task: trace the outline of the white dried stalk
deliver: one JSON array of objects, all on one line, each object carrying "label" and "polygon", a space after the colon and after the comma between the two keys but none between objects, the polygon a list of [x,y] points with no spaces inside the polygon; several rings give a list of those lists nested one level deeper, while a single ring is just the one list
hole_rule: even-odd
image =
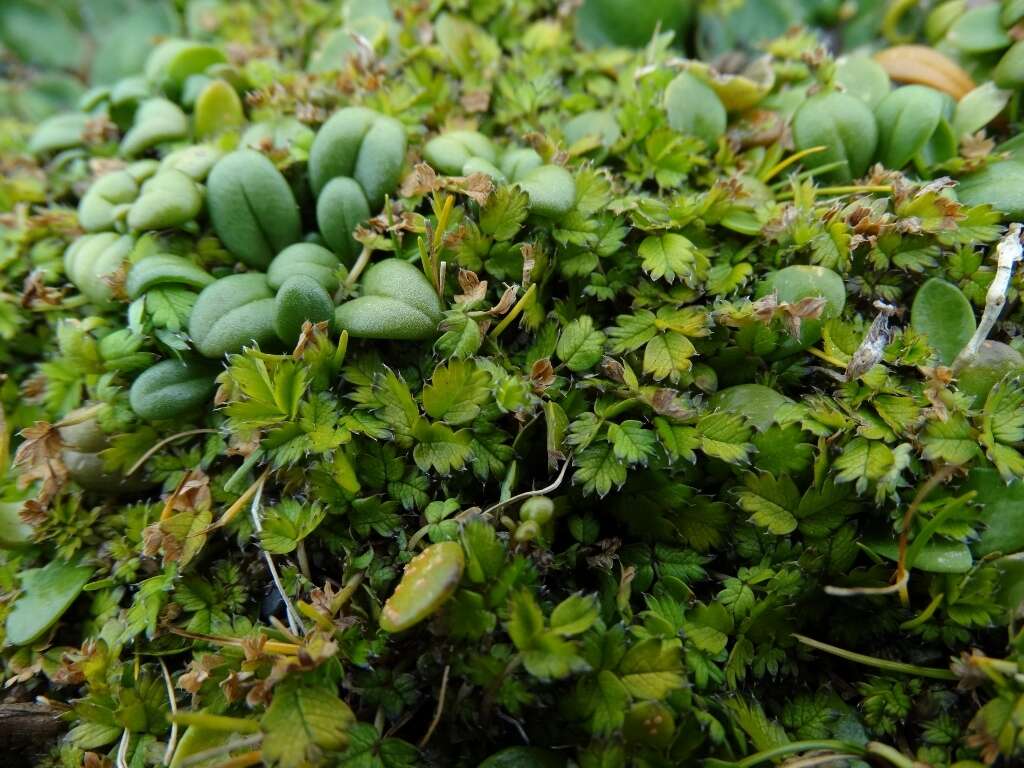
[{"label": "white dried stalk", "polygon": [[[291,632],[305,635],[307,630],[287,594],[271,554],[257,544],[267,564],[273,583],[285,605],[288,625]],[[251,516],[255,530],[257,534],[263,532],[259,514],[263,487],[264,483],[260,482],[255,493],[250,509]]]},{"label": "white dried stalk", "polygon": [[980,322],[973,336],[957,356],[952,365],[953,371],[958,371],[965,365],[975,359],[981,346],[994,326],[1006,302],[1006,297],[1015,264],[1022,259],[1021,231],[1022,226],[1019,222],[1010,225],[1007,233],[996,246],[997,268],[995,276],[987,291],[985,308]]}]

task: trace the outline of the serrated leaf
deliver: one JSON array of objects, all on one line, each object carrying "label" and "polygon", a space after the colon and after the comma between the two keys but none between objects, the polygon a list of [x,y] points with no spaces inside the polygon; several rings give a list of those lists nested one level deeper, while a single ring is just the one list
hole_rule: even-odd
[{"label": "serrated leaf", "polygon": [[551,630],[560,635],[566,637],[577,635],[587,631],[596,621],[598,617],[598,604],[595,595],[587,595],[575,594],[567,598],[554,608],[550,617],[550,624]]},{"label": "serrated leaf", "polygon": [[642,268],[655,280],[664,279],[670,283],[679,278],[691,285],[696,282],[696,272],[701,256],[692,242],[681,234],[669,233],[659,236],[650,236],[644,239],[639,248],[639,255],[642,260]]},{"label": "serrated leaf", "polygon": [[475,519],[466,524],[462,532],[462,541],[466,556],[466,575],[471,582],[481,584],[495,577],[503,567],[505,556],[504,547],[498,539],[494,528],[483,520]]},{"label": "serrated leaf", "polygon": [[371,530],[382,536],[390,535],[399,525],[400,519],[396,511],[398,504],[394,501],[383,501],[377,496],[354,500],[349,515],[349,519],[356,532],[362,536],[368,535]]},{"label": "serrated leaf", "polygon": [[534,646],[545,629],[544,619],[542,611],[529,591],[522,590],[512,596],[509,607],[509,616],[506,626],[509,635],[516,647],[521,651],[528,650]]},{"label": "serrated leaf", "polygon": [[419,419],[413,431],[416,442],[413,454],[414,459],[418,467],[425,472],[433,469],[442,475],[449,475],[453,469],[457,470],[463,468],[472,455],[471,442],[471,433],[465,429],[456,432],[441,422],[430,422],[425,419]]},{"label": "serrated leaf", "polygon": [[490,399],[490,374],[469,361],[463,360],[453,360],[445,365],[439,365],[435,369],[430,383],[424,386],[422,396],[424,410],[433,418],[454,425],[464,424],[472,421],[480,412],[480,406]]},{"label": "serrated leaf", "polygon": [[441,325],[444,332],[435,345],[444,357],[461,359],[471,357],[479,351],[483,341],[483,331],[477,320],[468,316],[461,309],[447,311]]},{"label": "serrated leaf", "polygon": [[655,335],[647,344],[644,351],[643,366],[644,373],[651,375],[657,381],[668,378],[674,381],[678,380],[680,374],[688,372],[692,367],[691,359],[696,353],[694,346],[687,337],[680,333],[672,332]]},{"label": "serrated leaf", "polygon": [[608,442],[588,447],[576,456],[575,461],[577,468],[573,478],[574,483],[581,484],[585,493],[595,493],[600,496],[605,496],[612,488],[621,486],[627,478],[626,465],[615,456],[613,446]]},{"label": "serrated leaf", "polygon": [[929,421],[919,438],[924,449],[922,453],[923,458],[930,460],[942,460],[952,464],[965,464],[979,454],[978,442],[967,419],[961,414],[952,414],[945,421],[937,420]]},{"label": "serrated leaf", "polygon": [[514,458],[515,452],[510,442],[507,433],[492,427],[486,427],[473,432],[470,447],[472,454],[470,460],[474,475],[481,480],[487,480],[492,477],[501,475],[510,461]]},{"label": "serrated leaf", "polygon": [[1006,378],[996,384],[988,394],[983,410],[983,425],[982,438],[983,442],[995,441],[1008,445],[1013,445],[1024,441],[1024,377],[1016,376]]},{"label": "serrated leaf", "polygon": [[145,295],[145,307],[151,321],[155,326],[172,331],[179,331],[187,328],[192,310],[197,298],[197,294],[187,289],[176,287],[159,287],[150,289]]},{"label": "serrated leaf", "polygon": [[544,632],[536,641],[533,648],[523,652],[523,665],[530,674],[542,680],[562,679],[575,672],[589,671],[589,666],[584,659],[577,654],[575,645],[553,632]]},{"label": "serrated leaf", "polygon": [[657,334],[656,316],[648,310],[642,310],[633,315],[619,315],[616,319],[616,326],[608,330],[608,336],[613,342],[611,349],[613,353],[619,354],[632,351],[643,346]]},{"label": "serrated leaf", "polygon": [[167,546],[166,540],[163,548],[166,560],[177,562],[182,569],[201,551],[207,540],[206,531],[212,520],[212,512],[208,507],[203,509],[185,509],[161,520],[159,526],[165,537],[172,536],[178,546],[173,548]]},{"label": "serrated leaf", "polygon": [[682,540],[688,545],[699,552],[707,552],[722,545],[732,518],[725,504],[712,502],[704,497],[697,497],[692,505],[674,519],[674,524]]},{"label": "serrated leaf", "polygon": [[517,186],[509,185],[499,185],[481,210],[479,222],[481,231],[499,241],[512,240],[519,231],[528,216],[529,196]]},{"label": "serrated leaf", "polygon": [[757,475],[748,472],[744,477],[745,488],[738,493],[739,506],[751,515],[751,523],[766,528],[775,535],[786,535],[797,528],[797,519],[794,513],[800,501],[800,494],[794,482],[787,475],[777,479],[767,473]]},{"label": "serrated leaf", "polygon": [[995,444],[987,449],[987,455],[996,467],[1005,482],[1010,482],[1024,478],[1024,455],[1015,449],[1001,444]]},{"label": "serrated leaf", "polygon": [[622,684],[632,696],[639,699],[660,700],[685,684],[685,679],[682,673],[681,645],[678,640],[665,640],[650,638],[639,642],[629,649],[619,665],[618,670]]},{"label": "serrated leaf", "polygon": [[694,427],[673,424],[663,417],[657,417],[654,422],[659,440],[671,460],[681,459],[693,463],[697,460],[695,451],[700,447],[700,436]]},{"label": "serrated leaf", "polygon": [[260,537],[263,548],[269,552],[276,554],[286,554],[294,550],[300,541],[309,536],[319,525],[325,517],[326,511],[322,505],[316,503],[308,505],[304,505],[293,499],[282,499],[280,503],[264,510],[263,528]]},{"label": "serrated leaf", "polygon": [[305,684],[293,676],[275,686],[272,701],[259,723],[264,736],[261,746],[263,759],[270,765],[280,768],[299,768],[317,761],[323,752],[341,751],[348,744],[348,731],[355,722],[355,716],[347,705],[337,695],[333,689],[321,684]]},{"label": "serrated leaf", "polygon": [[407,445],[415,427],[420,420],[418,407],[406,383],[388,368],[385,373],[375,379],[373,393],[379,405],[375,412],[388,426],[393,432],[399,445]]},{"label": "serrated leaf", "polygon": [[583,690],[582,696],[591,708],[589,723],[591,730],[597,735],[611,734],[622,726],[625,711],[629,703],[629,693],[616,675],[607,670],[601,670],[588,687]]},{"label": "serrated leaf", "polygon": [[627,420],[620,423],[609,424],[607,432],[607,439],[612,444],[614,453],[617,458],[630,464],[641,464],[646,465],[648,459],[655,454],[656,439],[654,433],[637,420]]},{"label": "serrated leaf", "polygon": [[346,768],[414,768],[420,764],[420,755],[415,746],[399,739],[382,737],[372,725],[364,723],[355,723],[349,730],[349,746],[337,759],[336,765]]},{"label": "serrated leaf", "polygon": [[836,482],[854,482],[857,493],[863,493],[871,482],[879,480],[895,465],[895,458],[891,449],[883,443],[858,437],[848,443],[834,461],[833,466],[839,472],[835,477]]},{"label": "serrated leaf", "polygon": [[601,358],[606,337],[604,333],[594,328],[593,321],[589,316],[584,315],[569,323],[563,330],[556,347],[556,352],[559,358],[564,361],[569,369],[575,372],[587,371],[599,362]]},{"label": "serrated leaf", "polygon": [[730,463],[746,464],[754,448],[749,441],[754,432],[741,415],[733,413],[717,412],[703,415],[699,420],[697,426],[701,450],[708,455]]}]

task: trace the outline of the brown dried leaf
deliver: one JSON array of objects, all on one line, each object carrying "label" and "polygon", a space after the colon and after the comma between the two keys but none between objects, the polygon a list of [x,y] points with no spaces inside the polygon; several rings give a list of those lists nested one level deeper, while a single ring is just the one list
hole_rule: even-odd
[{"label": "brown dried leaf", "polygon": [[459,304],[470,304],[481,301],[485,298],[488,281],[480,281],[478,277],[474,272],[460,268],[458,275],[458,280],[460,288],[463,292],[454,297],[455,302]]},{"label": "brown dried leaf", "polygon": [[790,335],[797,339],[800,335],[801,321],[805,319],[819,319],[827,303],[826,299],[822,297],[807,297],[795,303],[789,303],[783,302],[778,306],[782,316],[783,323]]},{"label": "brown dried leaf", "polygon": [[166,500],[164,508],[164,518],[174,512],[189,511],[203,511],[211,508],[211,493],[209,485],[210,480],[206,473],[197,468],[187,472],[175,490]]},{"label": "brown dried leaf", "polygon": [[64,296],[63,291],[55,287],[44,285],[45,274],[42,270],[36,269],[29,273],[24,282],[19,304],[25,308],[34,308],[41,305],[56,306],[62,302]]},{"label": "brown dried leaf", "polygon": [[601,363],[601,369],[605,376],[618,383],[625,383],[625,369],[622,363],[610,357],[604,357]]},{"label": "brown dried leaf", "polygon": [[18,477],[18,487],[26,488],[36,481],[41,482],[35,499],[44,509],[68,482],[68,472],[61,455],[63,445],[58,428],[46,421],[38,421],[20,433],[24,440],[16,452],[13,465]]},{"label": "brown dried leaf", "polygon": [[535,389],[542,391],[555,382],[555,374],[554,369],[549,358],[545,357],[534,362],[531,368],[530,379]]},{"label": "brown dried leaf", "polygon": [[313,324],[308,320],[304,322],[300,332],[300,336],[292,353],[293,359],[298,360],[302,359],[308,346],[320,337],[326,337],[328,333],[329,320]]},{"label": "brown dried leaf", "polygon": [[528,286],[531,282],[532,276],[532,272],[536,264],[536,247],[531,243],[522,243],[520,248],[523,260],[523,269],[522,282],[523,286]]},{"label": "brown dried leaf", "polygon": [[506,287],[498,303],[487,312],[494,317],[501,316],[505,314],[514,306],[518,292],[518,286],[512,285]]},{"label": "brown dried leaf", "polygon": [[650,397],[650,405],[658,414],[677,421],[684,421],[696,416],[696,411],[687,404],[678,391],[668,388],[658,388]]},{"label": "brown dried leaf", "polygon": [[403,179],[399,193],[403,197],[409,198],[423,196],[442,189],[443,185],[433,168],[425,163],[417,163],[409,174]]},{"label": "brown dried leaf", "polygon": [[494,192],[495,186],[493,180],[488,175],[481,173],[474,173],[462,179],[458,189],[472,199],[478,204],[482,206],[486,204]]},{"label": "brown dried leaf", "polygon": [[489,109],[491,97],[490,90],[478,89],[464,93],[460,99],[460,104],[467,113],[484,113]]},{"label": "brown dried leaf", "polygon": [[210,678],[212,671],[225,664],[225,658],[219,655],[206,653],[197,656],[190,661],[187,667],[187,671],[180,675],[177,682],[177,687],[193,695],[198,693],[203,683]]}]

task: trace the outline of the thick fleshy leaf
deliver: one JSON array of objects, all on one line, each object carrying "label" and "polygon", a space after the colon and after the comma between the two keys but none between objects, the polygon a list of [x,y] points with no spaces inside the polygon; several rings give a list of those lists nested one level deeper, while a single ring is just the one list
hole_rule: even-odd
[{"label": "thick fleshy leaf", "polygon": [[970,303],[958,287],[940,278],[930,278],[917,292],[911,310],[911,324],[915,330],[926,335],[930,344],[943,364],[949,365],[970,339],[976,328],[975,316]]},{"label": "thick fleshy leaf", "polygon": [[15,645],[26,645],[37,639],[58,621],[76,599],[93,573],[93,567],[54,560],[43,567],[31,569],[21,574],[21,592],[6,620],[6,638],[8,643]]}]

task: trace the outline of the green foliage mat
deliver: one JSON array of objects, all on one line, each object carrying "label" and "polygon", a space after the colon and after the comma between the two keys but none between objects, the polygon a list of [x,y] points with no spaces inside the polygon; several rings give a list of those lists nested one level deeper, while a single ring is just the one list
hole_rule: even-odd
[{"label": "green foliage mat", "polygon": [[1024,213],[1024,143],[1020,138],[1024,3],[461,0],[312,2],[3,0],[0,12],[0,649],[8,701],[55,701],[69,729],[45,766],[213,766],[747,768],[759,765],[1012,766],[1024,759],[1024,387],[1019,220]]}]

